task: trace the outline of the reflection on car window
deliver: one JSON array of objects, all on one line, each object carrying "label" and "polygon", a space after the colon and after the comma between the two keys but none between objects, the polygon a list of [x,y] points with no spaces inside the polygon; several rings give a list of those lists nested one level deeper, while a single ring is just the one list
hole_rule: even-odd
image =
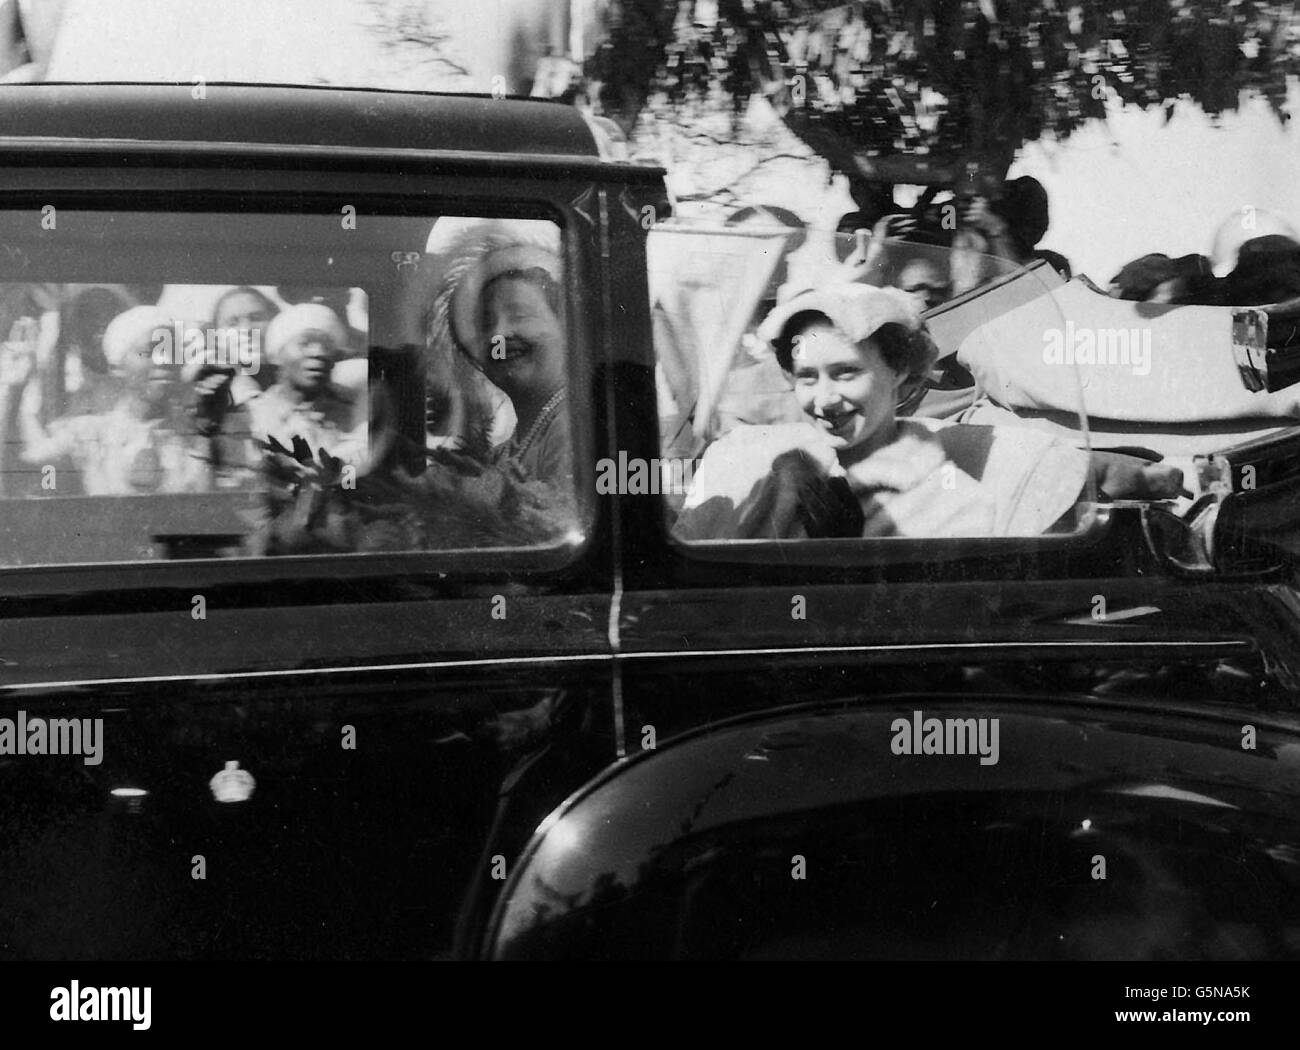
[{"label": "reflection on car window", "polygon": [[[569,346],[559,227],[547,221],[375,216],[345,255],[328,222],[314,217],[81,213],[60,219],[69,232],[58,241],[25,242],[14,215],[4,230],[10,266],[0,276],[0,492],[5,501],[3,565],[23,565],[197,557],[524,547],[577,543],[585,530],[576,489]],[[213,246],[201,261],[187,249],[196,242]]]}]

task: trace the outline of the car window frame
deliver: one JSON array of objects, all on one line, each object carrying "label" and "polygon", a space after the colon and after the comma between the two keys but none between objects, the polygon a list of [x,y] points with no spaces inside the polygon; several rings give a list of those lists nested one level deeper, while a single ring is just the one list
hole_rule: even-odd
[{"label": "car window frame", "polygon": [[[201,157],[198,168],[158,169],[145,164],[145,181],[163,182],[165,188],[155,192],[121,179],[121,169],[96,169],[80,149],[73,154],[78,167],[57,166],[55,185],[43,194],[21,189],[0,193],[0,209],[39,211],[47,202],[70,211],[125,211],[318,215],[337,219],[340,202],[354,205],[361,222],[366,215],[451,216],[552,221],[559,229],[564,270],[566,349],[571,381],[600,397],[597,344],[589,310],[580,308],[582,290],[594,285],[581,223],[574,219],[569,184],[585,164],[567,157],[554,165],[568,176],[553,183],[459,159],[448,172],[445,156],[425,157],[396,174],[347,179],[349,161],[370,170],[378,158],[345,155],[338,171],[323,158],[311,173],[262,168],[275,154],[260,148],[252,157],[235,155],[229,171],[214,170],[211,156]],[[587,516],[581,542],[521,547],[450,548],[444,551],[398,551],[125,561],[86,561],[0,567],[0,595],[16,596],[108,590],[151,590],[189,584],[222,587],[310,581],[329,589],[331,579],[348,588],[364,578],[394,578],[429,581],[451,579],[575,579],[607,576],[608,546],[601,502],[595,495],[593,463],[602,438],[592,411],[571,413],[576,490]],[[327,189],[328,183],[349,183],[348,188]],[[137,163],[151,158],[147,153],[130,158]],[[444,184],[431,190],[429,176]]]}]

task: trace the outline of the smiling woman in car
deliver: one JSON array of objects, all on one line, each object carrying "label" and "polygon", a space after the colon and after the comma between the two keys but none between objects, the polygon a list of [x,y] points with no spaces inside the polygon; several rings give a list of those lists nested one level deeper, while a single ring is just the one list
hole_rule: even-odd
[{"label": "smiling woman in car", "polygon": [[573,485],[573,453],[568,384],[562,284],[558,231],[548,223],[525,222],[470,225],[452,251],[453,259],[439,307],[451,341],[473,368],[508,399],[515,419],[511,435],[492,449],[491,456],[497,463],[514,464],[528,478],[571,489]]},{"label": "smiling woman in car", "polygon": [[1039,431],[896,418],[896,408],[928,373],[939,355],[912,303],[898,293],[859,284],[846,284],[800,294],[771,313],[759,330],[791,380],[806,423],[736,428],[707,449],[673,533],[682,540],[779,538],[831,536],[984,537],[1039,535],[1070,516],[1091,475],[1111,495],[1174,495],[1182,485],[1178,471],[1094,457]]}]

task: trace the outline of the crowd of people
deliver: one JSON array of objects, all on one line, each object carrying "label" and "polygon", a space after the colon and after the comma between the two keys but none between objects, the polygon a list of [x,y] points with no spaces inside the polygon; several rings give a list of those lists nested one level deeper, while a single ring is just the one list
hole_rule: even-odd
[{"label": "crowd of people", "polygon": [[189,330],[253,348],[252,368],[238,368],[201,346],[189,358],[158,351],[178,328],[176,317],[158,305],[165,287],[10,285],[3,292],[11,327],[0,364],[0,417],[5,425],[0,474],[6,494],[117,495],[194,492],[247,486],[256,481],[261,452],[258,443],[274,440],[290,448],[296,435],[345,462],[363,463],[368,443],[365,385],[348,372],[354,337],[336,302],[327,306],[328,290],[278,289],[276,297],[250,286],[232,287],[218,297],[210,318]]},{"label": "crowd of people", "polygon": [[[206,320],[185,324],[259,349],[258,368],[226,367],[198,357],[185,363],[157,353],[160,337],[178,329],[163,287],[14,285],[0,286],[0,324],[10,332],[0,351],[1,482],[5,495],[119,495],[192,492],[256,485],[264,446],[273,441],[290,450],[298,437],[312,449],[365,468],[374,442],[370,424],[392,426],[392,420],[371,420],[365,368],[369,337],[349,324],[347,289],[230,287],[218,294]],[[419,289],[410,343],[425,351],[430,406],[427,443],[431,449],[478,455],[481,465],[560,488],[573,487],[573,463],[567,349],[558,231],[552,224],[472,222],[444,254],[438,287]],[[441,411],[454,396],[471,403],[449,429]],[[449,392],[438,364],[450,359],[454,369]],[[42,485],[52,466],[57,482]]]}]

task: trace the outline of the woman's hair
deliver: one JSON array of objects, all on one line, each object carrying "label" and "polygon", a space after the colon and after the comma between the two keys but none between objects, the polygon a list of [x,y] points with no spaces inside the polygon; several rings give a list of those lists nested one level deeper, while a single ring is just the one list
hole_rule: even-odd
[{"label": "woman's hair", "polygon": [[[887,366],[897,373],[908,376],[922,375],[930,370],[937,355],[934,344],[923,328],[914,330],[895,322],[887,322],[876,329],[868,339],[875,344]],[[793,352],[795,337],[816,323],[836,327],[830,317],[820,311],[808,310],[794,314],[786,323],[779,338],[772,342],[778,364],[787,373],[793,373]]]}]

